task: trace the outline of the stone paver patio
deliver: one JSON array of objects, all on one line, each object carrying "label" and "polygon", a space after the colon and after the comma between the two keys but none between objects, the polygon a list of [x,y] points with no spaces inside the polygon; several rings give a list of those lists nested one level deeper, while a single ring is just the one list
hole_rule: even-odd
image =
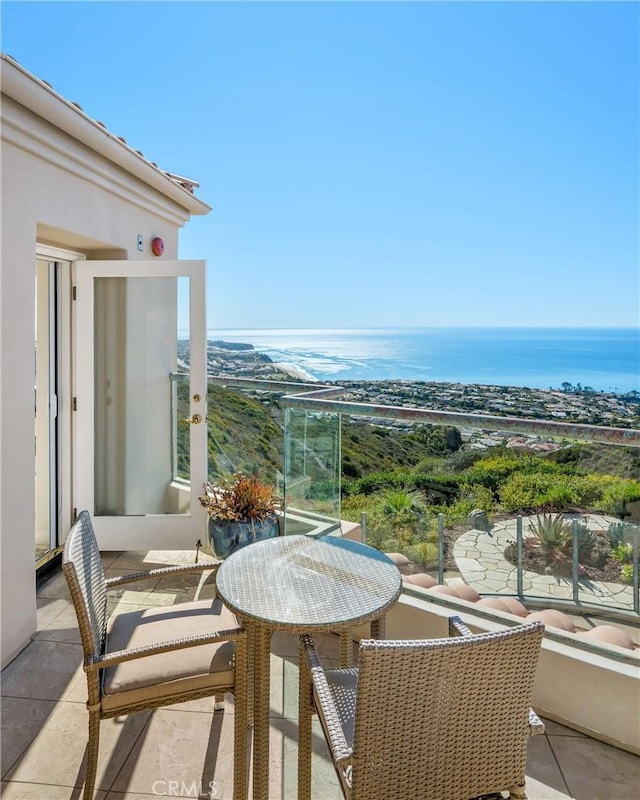
[{"label": "stone paver patio", "polygon": [[[454,556],[458,569],[466,582],[480,593],[496,594],[503,593],[512,595],[517,593],[517,567],[506,560],[503,554],[508,544],[516,540],[517,521],[513,519],[496,523],[489,532],[473,529],[462,534],[456,541],[454,547]],[[579,582],[581,602],[633,611],[633,587],[622,584],[583,579]],[[523,574],[523,592],[532,597],[573,600],[572,578],[538,574],[524,569]],[[591,530],[606,530],[614,519],[598,515],[589,515],[588,525]],[[528,534],[528,522],[536,517],[524,517],[523,522],[523,536]]]}]

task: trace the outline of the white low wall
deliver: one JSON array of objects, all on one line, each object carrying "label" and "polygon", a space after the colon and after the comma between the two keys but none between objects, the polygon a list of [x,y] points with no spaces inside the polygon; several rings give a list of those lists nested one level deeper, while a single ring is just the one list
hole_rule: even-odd
[{"label": "white low wall", "polygon": [[[587,651],[545,637],[538,666],[533,698],[534,709],[541,715],[607,743],[640,755],[640,726],[638,722],[638,710],[640,706],[640,663],[625,663],[602,654]],[[386,619],[386,638],[435,638],[448,636],[448,617],[455,613],[475,632],[498,630],[505,626],[500,622],[523,622],[521,618],[496,612],[488,618],[474,614],[473,605],[462,600],[443,603],[403,593],[399,601],[388,613]],[[355,632],[355,639],[369,636],[368,626],[363,626]],[[628,656],[629,652],[611,646],[612,651]]]}]

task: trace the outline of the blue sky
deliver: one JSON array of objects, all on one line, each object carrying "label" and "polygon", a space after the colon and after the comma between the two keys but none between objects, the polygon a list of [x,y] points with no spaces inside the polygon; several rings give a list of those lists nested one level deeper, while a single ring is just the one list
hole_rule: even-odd
[{"label": "blue sky", "polygon": [[200,181],[199,196],[214,208],[210,216],[193,219],[181,233],[180,258],[205,258],[208,263],[208,323],[211,328],[474,325],[491,326],[636,326],[639,321],[639,43],[640,5],[622,2],[103,2],[2,2],[1,48],[163,168]]}]

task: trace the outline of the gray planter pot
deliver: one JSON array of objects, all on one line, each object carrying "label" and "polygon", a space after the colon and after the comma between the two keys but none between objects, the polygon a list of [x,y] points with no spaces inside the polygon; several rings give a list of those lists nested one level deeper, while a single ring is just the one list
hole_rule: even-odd
[{"label": "gray planter pot", "polygon": [[208,535],[212,552],[219,558],[226,557],[238,549],[254,542],[275,537],[279,532],[277,516],[263,521],[241,521],[237,522],[209,518],[208,523]]}]

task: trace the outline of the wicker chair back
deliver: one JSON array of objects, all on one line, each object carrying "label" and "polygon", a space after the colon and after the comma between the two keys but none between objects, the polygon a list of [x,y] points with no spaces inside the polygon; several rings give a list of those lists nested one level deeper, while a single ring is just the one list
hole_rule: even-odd
[{"label": "wicker chair back", "polygon": [[63,558],[63,570],[69,586],[78,619],[85,619],[86,624],[80,624],[80,629],[84,656],[98,656],[104,652],[108,620],[106,583],[99,550],[88,511],[81,511],[66,540]]},{"label": "wicker chair back", "polygon": [[435,640],[411,641],[363,641],[360,647],[353,744],[352,798],[468,798],[521,783],[525,771],[531,697],[544,626],[534,623],[495,633]]}]

